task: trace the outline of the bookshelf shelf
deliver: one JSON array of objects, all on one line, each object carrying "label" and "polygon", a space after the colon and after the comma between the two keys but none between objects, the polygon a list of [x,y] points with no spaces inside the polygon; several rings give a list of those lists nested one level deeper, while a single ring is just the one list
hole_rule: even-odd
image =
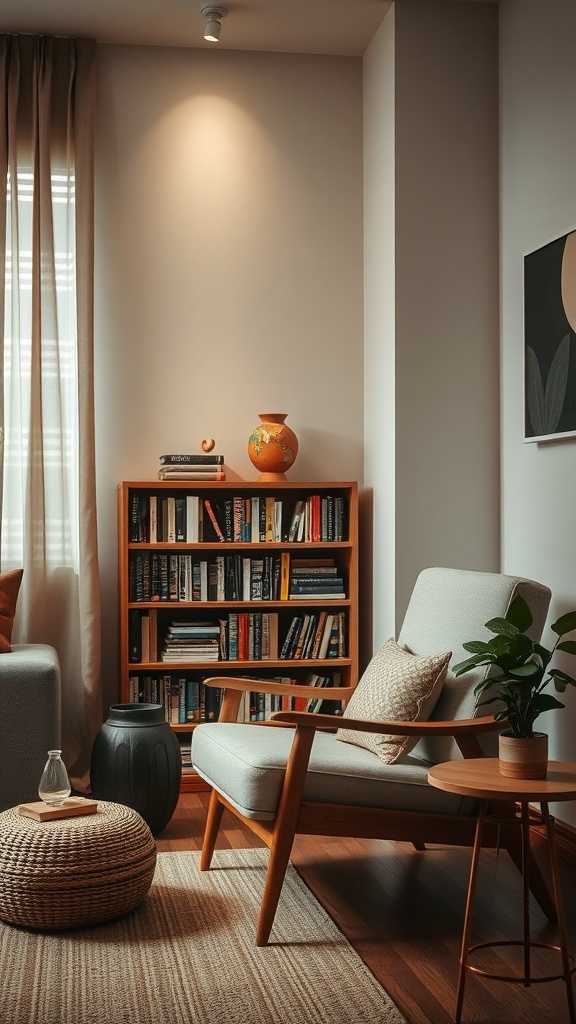
[{"label": "bookshelf shelf", "polygon": [[315,542],[223,542],[216,541],[212,542],[198,542],[188,543],[184,542],[170,543],[128,543],[129,550],[152,551],[216,551],[231,552],[256,550],[264,552],[288,550],[293,551],[312,551],[338,549],[349,549],[353,546],[349,541]]},{"label": "bookshelf shelf", "polygon": [[[201,682],[205,677],[252,675],[256,678],[289,678],[301,684],[310,682],[311,700],[322,693],[327,700],[332,675],[336,673],[339,686],[354,685],[358,677],[358,498],[356,482],[312,481],[151,481],[126,481],[119,485],[119,580],[121,700],[128,702],[134,689],[141,694],[162,692],[157,682],[167,678],[167,702],[179,675]],[[292,559],[330,559],[345,583],[346,598],[321,598],[302,596],[296,599],[254,600],[176,600],[170,583],[171,600],[131,600],[131,596],[157,595],[157,589],[131,590],[130,565],[148,563],[155,553],[164,561],[174,555],[192,557],[192,561],[216,562],[219,555],[249,557],[265,562],[283,562],[289,556],[291,580]],[[343,540],[233,542],[212,539],[216,531],[206,530],[187,534],[205,538],[197,542],[149,542],[150,530],[131,532],[131,512],[136,496],[147,505],[150,496],[157,498],[150,506],[184,498],[197,499],[202,507],[228,506],[235,496],[247,499],[278,499],[288,515],[298,501],[306,503],[313,494],[322,496],[316,500],[328,509],[334,495],[336,507],[344,508],[344,530],[328,531],[324,535],[344,536]],[[258,624],[260,615],[277,620],[279,652],[293,616],[312,616],[312,622],[339,622],[340,637],[345,640],[339,651],[347,657],[251,659],[179,662],[150,660],[131,662],[130,623],[143,621],[140,612],[151,621],[150,634],[158,643],[150,651],[156,657],[171,620],[210,621],[245,619]],[[181,790],[191,792],[208,788],[190,767],[184,767]],[[198,723],[181,721],[170,726],[184,744]],[[206,716],[215,712],[206,692]],[[287,536],[285,519],[275,536]],[[196,682],[184,684],[188,701],[188,687],[197,692]],[[264,712],[262,719],[270,713],[270,703]],[[182,590],[182,595],[191,596],[191,591]],[[322,679],[329,680],[322,690]],[[311,530],[303,535],[318,535]],[[143,645],[135,650],[150,650]]]},{"label": "bookshelf shelf", "polygon": [[211,676],[218,676],[224,672],[229,674],[231,670],[279,669],[293,670],[299,668],[310,669],[351,667],[351,658],[331,658],[329,659],[288,659],[232,660],[197,662],[162,662],[130,663],[130,671],[136,671],[151,672],[160,671],[164,673],[172,671],[179,672],[196,670],[204,673],[209,672]]},{"label": "bookshelf shelf", "polygon": [[190,602],[180,601],[128,602],[128,609],[152,609],[221,610],[233,610],[252,609],[256,611],[277,610],[287,610],[297,608],[305,608],[350,607],[352,601],[348,598],[342,599],[328,599],[299,600],[293,599],[270,601],[266,600],[250,601],[194,601]]}]

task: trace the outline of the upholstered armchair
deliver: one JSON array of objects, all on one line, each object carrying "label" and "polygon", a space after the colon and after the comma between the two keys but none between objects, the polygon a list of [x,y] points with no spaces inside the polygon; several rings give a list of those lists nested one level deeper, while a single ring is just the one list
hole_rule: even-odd
[{"label": "upholstered armchair", "polygon": [[[212,788],[201,856],[201,870],[209,870],[223,810],[229,810],[268,845],[270,856],[256,939],[258,946],[268,942],[295,834],[309,834],[391,839],[412,842],[417,849],[424,849],[427,842],[470,846],[473,839],[475,802],[444,793],[427,785],[427,772],[430,765],[456,757],[476,757],[493,750],[499,726],[492,716],[479,716],[473,691],[484,669],[458,679],[448,673],[438,702],[429,721],[359,721],[346,718],[346,729],[372,733],[418,736],[417,745],[397,763],[385,764],[374,752],[336,739],[335,731],[341,722],[330,715],[280,711],[268,725],[239,724],[236,720],[243,690],[310,697],[309,687],[253,679],[216,677],[205,682],[225,690],[219,722],[200,725],[193,734],[192,759],[197,772]],[[532,637],[540,639],[550,600],[550,590],[538,583],[504,575],[437,568],[422,571],[415,585],[398,642],[416,655],[430,655],[451,649],[453,664],[466,656],[461,644],[482,636],[484,621],[504,614],[517,593],[522,595],[533,611]],[[494,827],[485,840],[506,849],[518,867],[522,861],[516,830]],[[542,879],[534,862],[530,866],[531,889],[550,919],[555,915]],[[347,703],[353,688],[333,688],[329,696]]]}]

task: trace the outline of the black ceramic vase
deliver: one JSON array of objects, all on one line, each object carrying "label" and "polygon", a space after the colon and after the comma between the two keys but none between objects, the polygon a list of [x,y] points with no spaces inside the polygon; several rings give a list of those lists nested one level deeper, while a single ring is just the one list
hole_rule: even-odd
[{"label": "black ceramic vase", "polygon": [[110,706],[108,720],[103,724],[93,747],[91,766],[92,797],[128,805],[145,819],[154,835],[160,833],[168,823],[175,809],[179,794],[181,774],[181,757],[178,739],[165,721],[163,706],[156,704],[119,704]]}]

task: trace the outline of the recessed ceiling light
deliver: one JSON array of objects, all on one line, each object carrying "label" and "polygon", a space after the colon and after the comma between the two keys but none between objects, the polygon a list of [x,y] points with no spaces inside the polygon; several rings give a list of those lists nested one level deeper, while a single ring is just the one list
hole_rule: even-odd
[{"label": "recessed ceiling light", "polygon": [[228,12],[226,8],[221,6],[204,6],[201,11],[205,21],[203,37],[206,41],[213,43],[218,43],[220,39],[222,27],[222,20]]}]

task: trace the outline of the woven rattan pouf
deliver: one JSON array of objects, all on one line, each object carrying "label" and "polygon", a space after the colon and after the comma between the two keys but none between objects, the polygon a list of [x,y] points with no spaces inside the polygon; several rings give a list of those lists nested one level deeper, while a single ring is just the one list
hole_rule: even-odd
[{"label": "woven rattan pouf", "polygon": [[146,896],[153,878],[156,860],[156,846],[148,826],[136,812],[123,805],[100,801],[97,814],[47,822],[40,822],[21,816],[15,807],[0,814],[0,919],[11,924],[34,929],[54,930],[95,924],[119,917],[134,909]]}]

